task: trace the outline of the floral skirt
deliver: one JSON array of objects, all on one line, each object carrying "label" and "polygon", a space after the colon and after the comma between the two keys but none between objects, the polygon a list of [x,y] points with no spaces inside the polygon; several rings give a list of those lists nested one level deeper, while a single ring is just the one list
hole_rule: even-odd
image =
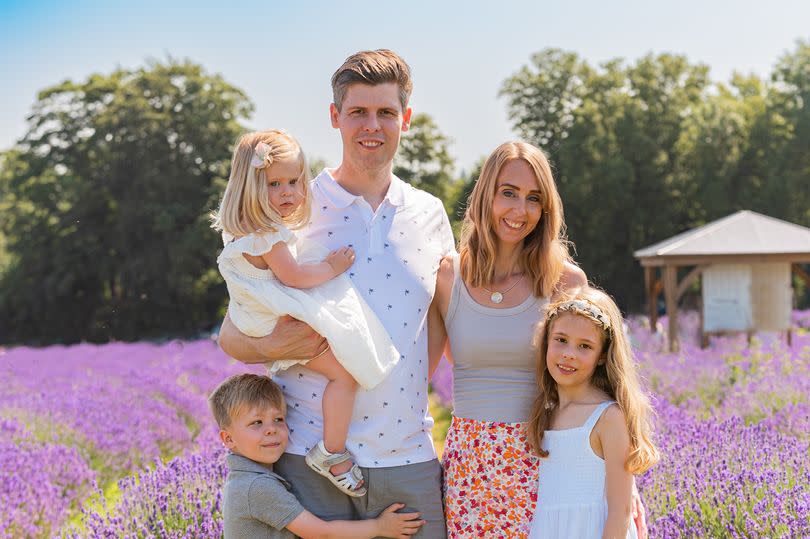
[{"label": "floral skirt", "polygon": [[527,538],[535,508],[536,510],[540,459],[530,449],[525,432],[525,423],[498,423],[453,417],[447,434],[443,455],[445,512],[448,539],[476,538]]}]

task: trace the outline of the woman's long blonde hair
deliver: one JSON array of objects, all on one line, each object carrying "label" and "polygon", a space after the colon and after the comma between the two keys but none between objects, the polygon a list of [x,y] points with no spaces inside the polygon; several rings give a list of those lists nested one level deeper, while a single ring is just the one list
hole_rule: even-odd
[{"label": "woman's long blonde hair", "polygon": [[[239,138],[234,149],[229,180],[218,211],[212,215],[212,227],[236,238],[249,234],[275,231],[278,224],[293,229],[299,228],[308,222],[310,216],[309,173],[304,153],[296,140],[283,130],[272,129],[267,131],[247,133]],[[301,171],[298,179],[303,195],[303,202],[290,217],[283,218],[269,202],[269,195],[265,172],[275,161],[293,159],[298,161]]]},{"label": "woman's long blonde hair", "polygon": [[538,326],[535,336],[535,343],[537,358],[537,382],[539,386],[539,395],[533,405],[527,434],[532,447],[542,458],[549,455],[541,446],[545,431],[550,428],[553,416],[559,405],[559,397],[556,383],[548,370],[546,360],[549,337],[554,321],[560,314],[571,313],[588,318],[602,331],[604,362],[596,367],[591,383],[616,401],[624,416],[630,437],[631,451],[625,463],[625,469],[633,474],[641,473],[653,466],[659,459],[658,451],[652,442],[652,419],[653,411],[646,393],[642,390],[636,365],[629,342],[623,330],[623,320],[619,309],[611,298],[603,291],[589,287],[581,290],[563,300],[548,305],[545,318]]},{"label": "woman's long blonde hair", "polygon": [[547,297],[551,295],[563,272],[566,262],[571,260],[566,239],[562,205],[548,160],[540,149],[528,143],[516,141],[504,143],[494,150],[484,163],[481,173],[469,197],[462,228],[459,250],[461,258],[461,277],[471,287],[487,286],[495,279],[496,237],[492,227],[492,206],[497,187],[497,178],[505,164],[511,160],[522,159],[531,167],[537,180],[542,199],[542,215],[534,230],[524,239],[520,259],[520,270],[526,274],[528,282],[532,283],[533,293],[536,297]]}]

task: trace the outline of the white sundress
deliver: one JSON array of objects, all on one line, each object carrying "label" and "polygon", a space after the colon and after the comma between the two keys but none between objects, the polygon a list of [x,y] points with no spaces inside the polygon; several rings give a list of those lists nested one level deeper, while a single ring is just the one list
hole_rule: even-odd
[{"label": "white sundress", "polygon": [[[601,539],[608,513],[606,494],[606,481],[605,462],[593,452],[590,443],[590,433],[602,414],[614,401],[599,404],[582,426],[563,430],[545,430],[542,447],[549,452],[549,457],[541,461],[540,467],[537,508],[532,522],[529,539]],[[637,530],[631,522],[625,539],[637,539]]]},{"label": "white sundress", "polygon": [[[400,357],[389,336],[377,317],[357,292],[346,275],[342,274],[318,286],[307,289],[297,289],[283,285],[270,270],[257,269],[242,254],[259,256],[270,251],[275,244],[281,241],[285,242],[294,258],[300,262],[321,262],[329,251],[313,242],[297,245],[296,237],[286,227],[278,226],[277,231],[259,234],[255,233],[236,239],[223,234],[225,245],[217,261],[220,272],[225,280],[230,298],[228,313],[231,320],[241,332],[249,336],[260,337],[271,333],[279,317],[286,314],[306,323],[327,339],[336,358],[363,388],[370,389],[383,380]],[[271,375],[296,364],[305,364],[308,360],[291,360],[274,361],[268,365]]]}]

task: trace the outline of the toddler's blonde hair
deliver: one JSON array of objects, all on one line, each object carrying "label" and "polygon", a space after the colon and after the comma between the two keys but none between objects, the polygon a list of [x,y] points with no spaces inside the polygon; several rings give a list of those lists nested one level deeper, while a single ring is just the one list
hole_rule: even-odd
[{"label": "toddler's blonde hair", "polygon": [[[218,211],[212,215],[212,227],[217,230],[221,230],[234,237],[240,237],[252,233],[273,232],[280,224],[292,229],[299,228],[308,222],[310,217],[309,174],[305,156],[298,142],[284,130],[272,129],[267,131],[247,133],[239,138],[234,149],[229,180]],[[302,190],[303,202],[289,217],[283,218],[270,203],[265,171],[275,162],[287,159],[297,160],[301,170],[298,180]],[[260,143],[266,144],[269,150],[265,153],[256,150]]]}]

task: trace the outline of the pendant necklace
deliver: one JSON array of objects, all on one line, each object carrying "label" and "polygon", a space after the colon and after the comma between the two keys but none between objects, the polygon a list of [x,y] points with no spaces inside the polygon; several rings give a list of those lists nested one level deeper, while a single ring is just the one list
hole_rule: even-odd
[{"label": "pendant necklace", "polygon": [[507,289],[502,292],[496,291],[492,291],[483,286],[481,287],[485,292],[490,294],[490,301],[496,304],[500,304],[503,300],[504,295],[510,291],[518,285],[523,279],[524,275],[521,275],[519,279],[511,286]]}]

